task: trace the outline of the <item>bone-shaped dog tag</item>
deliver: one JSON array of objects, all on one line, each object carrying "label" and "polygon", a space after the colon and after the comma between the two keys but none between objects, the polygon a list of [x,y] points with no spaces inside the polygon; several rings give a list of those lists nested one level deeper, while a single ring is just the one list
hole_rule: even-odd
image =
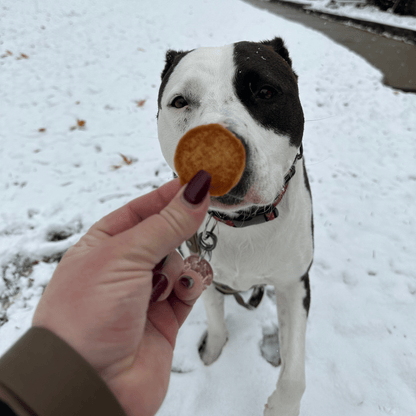
[{"label": "bone-shaped dog tag", "polygon": [[202,281],[205,286],[209,286],[213,280],[213,271],[211,266],[206,260],[202,259],[200,260],[198,255],[192,255],[184,259],[185,271],[189,268],[198,273],[202,276]]}]

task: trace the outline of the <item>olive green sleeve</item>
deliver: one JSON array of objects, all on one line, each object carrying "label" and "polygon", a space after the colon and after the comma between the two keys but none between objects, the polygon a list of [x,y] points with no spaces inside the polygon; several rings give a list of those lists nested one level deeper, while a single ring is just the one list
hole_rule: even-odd
[{"label": "olive green sleeve", "polygon": [[6,403],[19,416],[75,416],[107,415],[116,416],[127,416],[105,383],[89,363],[60,338],[44,328],[32,327],[0,358],[0,400]]}]

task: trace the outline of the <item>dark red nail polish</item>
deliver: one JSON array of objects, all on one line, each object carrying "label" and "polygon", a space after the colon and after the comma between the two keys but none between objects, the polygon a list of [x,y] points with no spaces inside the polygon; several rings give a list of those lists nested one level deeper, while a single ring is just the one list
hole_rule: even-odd
[{"label": "dark red nail polish", "polygon": [[188,289],[192,288],[194,284],[194,280],[190,277],[188,276],[184,276],[179,280],[182,285]]},{"label": "dark red nail polish", "polygon": [[156,302],[162,294],[166,289],[168,285],[168,280],[165,274],[156,272],[153,275],[152,282],[153,288],[150,300],[150,302]]},{"label": "dark red nail polish", "polygon": [[161,270],[166,262],[168,257],[170,256],[168,255],[166,256],[154,267],[153,272],[155,272]]},{"label": "dark red nail polish", "polygon": [[184,192],[183,196],[185,200],[191,204],[196,205],[202,202],[209,190],[211,183],[211,175],[207,172],[201,169],[190,181],[187,185]]}]

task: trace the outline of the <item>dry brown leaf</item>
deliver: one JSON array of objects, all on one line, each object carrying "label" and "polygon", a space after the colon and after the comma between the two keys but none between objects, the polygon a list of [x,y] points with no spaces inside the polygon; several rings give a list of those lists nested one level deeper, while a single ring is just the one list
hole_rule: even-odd
[{"label": "dry brown leaf", "polygon": [[84,120],[77,119],[77,126],[80,127],[85,127],[86,121]]},{"label": "dry brown leaf", "polygon": [[132,164],[132,159],[130,159],[124,155],[120,153],[119,153],[125,163],[125,164],[129,165]]},{"label": "dry brown leaf", "polygon": [[27,55],[23,53],[22,54],[21,52],[20,57],[25,59],[29,59],[28,55]]},{"label": "dry brown leaf", "polygon": [[145,104],[146,100],[138,100],[140,101],[136,101],[138,107],[141,107]]},{"label": "dry brown leaf", "polygon": [[133,163],[133,159],[130,158],[120,153],[118,154],[122,157],[123,161],[124,162],[118,165],[113,165],[111,166],[112,170],[116,170],[121,168],[122,166],[127,165],[131,165]]},{"label": "dry brown leaf", "polygon": [[38,131],[39,132],[43,133],[46,132],[46,128],[39,128]]}]

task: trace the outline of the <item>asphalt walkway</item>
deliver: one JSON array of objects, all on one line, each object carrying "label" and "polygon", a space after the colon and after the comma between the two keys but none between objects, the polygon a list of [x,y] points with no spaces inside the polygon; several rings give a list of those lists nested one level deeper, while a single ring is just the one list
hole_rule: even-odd
[{"label": "asphalt walkway", "polygon": [[416,93],[416,46],[411,44],[389,38],[360,29],[325,19],[316,15],[305,13],[302,9],[275,2],[256,0],[243,0],[258,8],[265,9],[286,19],[294,21],[321,32],[338,43],[343,45],[361,56],[384,74],[383,84],[403,91]]}]

